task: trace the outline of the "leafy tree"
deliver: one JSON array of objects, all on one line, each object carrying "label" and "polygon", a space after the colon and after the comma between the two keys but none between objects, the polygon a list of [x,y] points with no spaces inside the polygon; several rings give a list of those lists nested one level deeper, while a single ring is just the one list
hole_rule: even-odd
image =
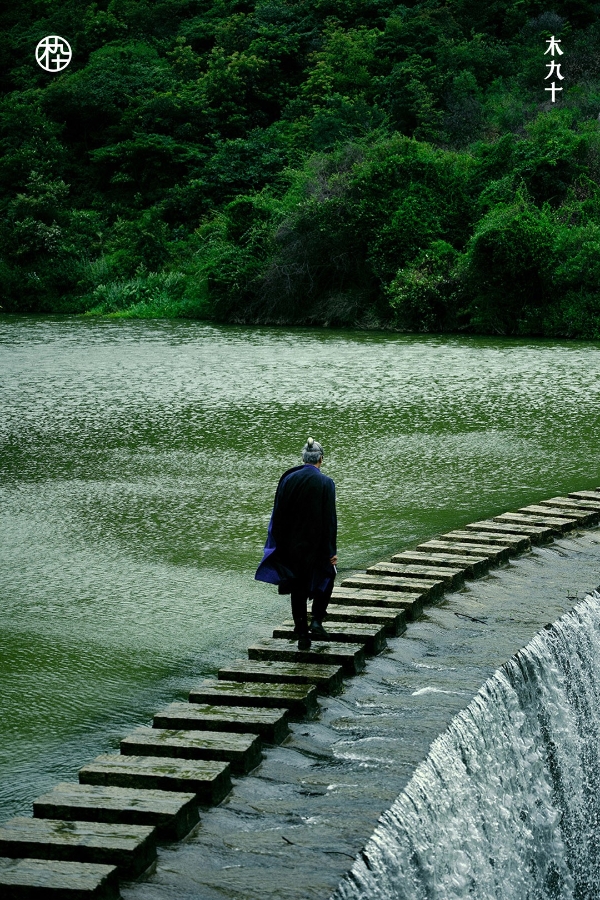
[{"label": "leafy tree", "polygon": [[498,204],[479,222],[467,247],[463,264],[462,278],[470,298],[469,308],[472,324],[480,330],[505,335],[540,331],[543,312],[551,297],[551,285],[544,276],[554,249],[554,235],[548,208],[539,209],[523,195],[519,195],[515,203],[508,205]]},{"label": "leafy tree", "polygon": [[455,330],[467,320],[460,307],[461,301],[459,282],[455,271],[459,256],[458,252],[446,241],[433,241],[427,250],[421,252],[412,264],[400,269],[388,289],[391,307],[394,312],[394,325],[402,330],[422,332],[437,332],[447,330]]},{"label": "leafy tree", "polygon": [[[456,330],[597,337],[600,333],[597,266],[600,220],[600,28],[592,2],[525,0],[411,0],[401,6],[389,0],[36,0],[19,0],[1,9],[0,84],[0,302],[5,311],[93,312],[110,315],[196,315],[228,321],[352,324],[422,330]],[[52,76],[36,65],[33,53],[39,38],[51,33],[67,36],[73,48],[73,61],[66,71]],[[562,41],[563,92],[554,105],[546,95],[546,42],[552,34]]]}]

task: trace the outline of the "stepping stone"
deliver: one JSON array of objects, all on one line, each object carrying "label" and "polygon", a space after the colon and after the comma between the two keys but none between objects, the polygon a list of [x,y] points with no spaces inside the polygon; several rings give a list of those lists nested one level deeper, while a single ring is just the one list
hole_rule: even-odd
[{"label": "stepping stone", "polygon": [[321,641],[313,641],[310,650],[299,650],[297,646],[297,640],[280,640],[267,638],[248,648],[248,655],[250,660],[287,662],[300,663],[340,665],[346,675],[356,675],[365,668],[365,648],[352,643],[332,643]]},{"label": "stepping stone", "polygon": [[480,577],[488,573],[489,567],[489,560],[485,557],[442,553],[444,552],[424,551],[404,551],[392,557],[392,563],[407,564],[414,564],[449,567],[463,569],[466,575],[470,577]]},{"label": "stepping stone", "polygon": [[158,838],[169,840],[180,840],[196,825],[199,819],[195,794],[70,783],[60,783],[50,792],[38,798],[33,804],[34,816],[38,818],[86,821],[153,826]]},{"label": "stepping stone", "polygon": [[289,733],[288,720],[288,710],[279,708],[269,709],[265,708],[227,707],[195,703],[174,702],[154,716],[153,724],[155,728],[164,728],[178,730],[207,730],[260,735],[262,740],[275,744],[281,743]]},{"label": "stepping stone", "polygon": [[465,525],[465,529],[480,532],[492,532],[499,535],[510,534],[519,534],[528,537],[531,543],[536,545],[545,542],[552,542],[554,532],[552,528],[533,525],[527,523],[526,517],[522,517],[523,521],[518,523],[511,521],[505,521],[497,517],[493,520],[483,520],[478,522]]},{"label": "stepping stone", "polygon": [[418,546],[417,550],[425,552],[429,551],[436,554],[444,554],[448,560],[454,556],[464,560],[466,557],[485,558],[488,564],[499,564],[508,561],[511,551],[509,547],[498,545],[482,545],[464,542],[453,542],[441,540],[432,540]]},{"label": "stepping stone", "polygon": [[382,625],[387,635],[398,636],[406,631],[406,614],[404,610],[379,608],[375,607],[345,606],[334,604],[329,604],[326,617],[327,629],[330,630],[330,623],[348,622],[373,624]]},{"label": "stepping stone", "polygon": [[576,492],[569,492],[568,495],[569,498],[585,500],[596,501],[600,500],[600,491],[580,491]]},{"label": "stepping stone", "polygon": [[557,507],[564,510],[565,514],[571,509],[594,510],[600,511],[600,495],[597,495],[599,499],[595,500],[578,499],[569,497],[556,497],[548,500],[540,501],[542,506],[547,506]]},{"label": "stepping stone", "polygon": [[500,545],[508,547],[510,555],[514,555],[531,549],[531,541],[527,536],[514,533],[502,532],[496,534],[490,531],[462,530],[456,530],[445,534],[441,535],[441,540],[455,541],[460,544],[465,543],[471,543],[483,546],[492,545]]},{"label": "stepping stone", "polygon": [[389,577],[378,575],[362,574],[358,573],[343,580],[341,584],[341,588],[365,589],[370,592],[379,591],[388,594],[392,592],[408,592],[414,595],[418,592],[422,597],[424,602],[430,602],[442,596],[444,589],[444,581],[432,579],[421,579],[406,577]]},{"label": "stepping stone", "polygon": [[229,681],[275,683],[286,683],[316,686],[319,694],[339,694],[343,688],[343,670],[341,665],[308,665],[304,663],[238,660],[226,668],[219,669],[218,678]]},{"label": "stepping stone", "polygon": [[548,510],[549,514],[554,515],[555,513],[577,519],[580,525],[586,527],[597,525],[600,520],[600,502],[596,503],[589,501],[577,500],[566,498],[555,498],[554,502],[550,500],[540,502],[538,509]]},{"label": "stepping stone", "polygon": [[[382,625],[362,623],[341,623],[328,621],[326,629],[329,635],[325,638],[319,637],[319,641],[356,643],[364,645],[367,655],[376,655],[386,648],[385,629]],[[273,637],[294,640],[299,640],[294,632],[294,621],[284,622],[284,624],[273,631]]]},{"label": "stepping stone", "polygon": [[149,756],[164,757],[188,760],[214,760],[229,763],[233,772],[237,774],[246,774],[257,766],[262,760],[261,742],[259,735],[206,731],[183,731],[145,727],[140,727],[120,742],[121,754],[129,756]]},{"label": "stepping stone", "polygon": [[569,507],[568,509],[553,507],[543,504],[538,505],[531,505],[520,509],[516,512],[528,515],[550,516],[560,518],[568,517],[569,519],[573,519],[581,526],[587,526],[597,524],[599,517],[598,512],[587,510],[579,510],[573,507]]},{"label": "stepping stone", "polygon": [[460,568],[453,568],[442,566],[436,566],[400,564],[388,562],[382,562],[367,568],[367,575],[418,578],[428,577],[443,582],[446,589],[456,589],[464,583],[464,570]]},{"label": "stepping stone", "polygon": [[129,879],[136,878],[144,872],[156,858],[156,846],[154,828],[145,826],[17,817],[0,826],[0,857],[27,858],[93,863],[117,867],[119,874]]},{"label": "stepping stone", "polygon": [[574,529],[577,525],[576,520],[551,516],[542,516],[533,514],[519,513],[512,513],[508,512],[493,518],[500,523],[513,523],[518,524],[530,522],[538,526],[549,527],[554,534],[561,534]]},{"label": "stepping stone", "polygon": [[207,679],[189,693],[189,703],[211,704],[215,707],[220,705],[225,706],[278,709],[283,708],[287,709],[290,721],[301,721],[306,718],[313,718],[318,712],[317,688],[311,684],[275,683],[262,683],[254,682],[242,683]]},{"label": "stepping stone", "polygon": [[213,761],[197,761],[172,758],[166,759],[158,759],[154,756],[135,756],[104,754],[99,756],[91,763],[79,770],[79,779],[82,784],[89,784],[195,793],[198,802],[204,805],[217,804],[231,791],[230,767],[228,763]]},{"label": "stepping stone", "polygon": [[53,860],[0,858],[0,896],[5,900],[89,900],[119,900],[119,886],[116,866]]},{"label": "stepping stone", "polygon": [[328,609],[328,615],[331,609],[331,605],[376,607],[383,610],[403,610],[406,615],[408,621],[413,621],[422,615],[424,605],[428,598],[428,594],[424,593],[394,592],[365,589],[353,589],[349,587],[336,587],[333,591]]}]

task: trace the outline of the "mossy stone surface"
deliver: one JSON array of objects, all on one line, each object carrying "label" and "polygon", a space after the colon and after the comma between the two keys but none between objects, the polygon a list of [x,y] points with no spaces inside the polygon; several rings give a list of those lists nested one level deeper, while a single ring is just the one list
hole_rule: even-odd
[{"label": "mossy stone surface", "polygon": [[83,863],[71,861],[30,859],[26,858],[0,858],[0,896],[5,900],[86,900],[119,900],[117,867],[108,865]]}]

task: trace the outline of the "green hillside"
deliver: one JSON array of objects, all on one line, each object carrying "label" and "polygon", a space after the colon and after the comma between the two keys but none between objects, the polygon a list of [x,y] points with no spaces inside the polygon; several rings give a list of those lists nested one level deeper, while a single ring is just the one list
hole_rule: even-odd
[{"label": "green hillside", "polygon": [[[389,0],[247,0],[114,0],[89,4],[75,0],[16,0],[2,12],[0,136],[0,302],[4,311],[200,317],[226,322],[352,325],[410,330],[600,337],[600,6],[581,0],[435,0],[399,6]],[[63,35],[73,46],[73,61],[62,74],[47,74],[35,63],[35,45],[47,34]],[[551,35],[562,42],[563,56],[545,54]],[[561,65],[563,80],[546,77],[551,58]],[[562,88],[552,103],[550,83]]]}]

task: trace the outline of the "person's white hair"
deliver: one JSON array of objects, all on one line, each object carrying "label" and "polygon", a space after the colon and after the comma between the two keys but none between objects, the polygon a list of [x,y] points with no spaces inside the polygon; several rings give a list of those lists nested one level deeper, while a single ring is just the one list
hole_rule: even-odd
[{"label": "person's white hair", "polygon": [[322,445],[311,437],[309,437],[302,450],[302,459],[305,464],[316,464],[324,455],[324,451]]}]

